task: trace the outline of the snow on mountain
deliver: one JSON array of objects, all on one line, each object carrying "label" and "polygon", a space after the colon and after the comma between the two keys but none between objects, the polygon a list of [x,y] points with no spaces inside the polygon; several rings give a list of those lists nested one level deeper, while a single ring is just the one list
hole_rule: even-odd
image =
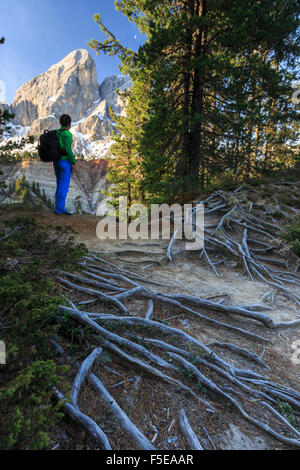
[{"label": "snow on mountain", "polygon": [[73,149],[75,153],[81,155],[86,159],[108,158],[110,148],[112,143],[110,138],[114,128],[109,112],[110,107],[118,114],[122,114],[123,106],[122,99],[117,92],[118,88],[121,92],[131,87],[130,76],[114,75],[107,78],[98,86],[96,78],[97,74],[95,63],[87,50],[81,49],[70,53],[60,62],[50,67],[49,70],[37,76],[19,88],[10,109],[15,115],[10,134],[4,133],[0,148],[12,141],[33,135],[36,139],[35,144],[27,144],[22,151],[36,152],[37,140],[45,129],[52,130],[60,127],[58,119],[62,113],[70,114],[72,118]]}]

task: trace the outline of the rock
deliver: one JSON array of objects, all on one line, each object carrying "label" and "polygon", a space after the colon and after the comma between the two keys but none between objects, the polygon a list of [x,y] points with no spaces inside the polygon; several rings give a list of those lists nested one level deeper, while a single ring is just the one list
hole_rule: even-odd
[{"label": "rock", "polygon": [[110,106],[116,114],[122,114],[124,107],[123,98],[117,93],[117,89],[124,91],[131,87],[131,81],[128,75],[123,76],[121,75],[114,75],[105,79],[99,88],[100,98],[99,100],[92,109],[88,111],[87,116],[78,123],[74,128],[74,130],[93,142],[101,140],[111,136],[114,129],[112,120],[109,111]]},{"label": "rock", "polygon": [[58,125],[57,119],[53,117],[49,116],[50,117],[35,119],[31,125],[30,130],[27,131],[26,136],[31,135],[38,137],[43,133],[45,129],[52,130],[53,130],[57,129]]},{"label": "rock", "polygon": [[[38,117],[38,106],[24,96],[22,99],[20,95],[18,99],[15,98],[14,102],[12,106],[12,110],[15,115],[14,124],[24,126],[30,126]],[[21,88],[18,90],[22,90],[22,86]]]},{"label": "rock", "polygon": [[106,113],[109,114],[109,107],[111,107],[116,114],[120,114],[123,108],[123,104],[122,99],[116,91],[118,88],[121,93],[130,88],[131,88],[132,84],[129,75],[113,75],[113,76],[106,78],[99,87],[99,91],[101,99],[106,101]]},{"label": "rock", "polygon": [[[85,113],[99,97],[96,69],[95,63],[89,54],[87,50],[81,49],[72,52],[59,63],[54,65],[47,71],[39,75],[23,85],[18,90],[12,106],[12,110],[16,115],[14,122],[23,126],[31,126],[36,119],[46,118],[50,116],[57,118],[62,114],[66,113],[71,115],[73,121],[77,121],[83,118]],[[30,130],[33,135],[34,128]]]},{"label": "rock", "polygon": [[0,101],[0,110],[2,111],[6,110],[10,111],[10,109],[9,105],[5,104],[7,103],[1,103]]},{"label": "rock", "polygon": [[[63,60],[49,68],[49,70],[33,78],[18,89],[12,106],[1,105],[15,114],[10,134],[6,133],[0,144],[0,149],[7,144],[20,142],[22,137],[32,135],[38,139],[45,129],[52,130],[60,127],[59,118],[63,113],[70,114],[72,119],[73,151],[77,157],[89,158],[88,162],[78,161],[73,174],[66,206],[72,211],[80,210],[92,214],[100,213],[106,210],[108,200],[100,191],[108,188],[108,183],[105,177],[107,163],[106,159],[110,157],[111,137],[114,127],[109,111],[110,106],[116,114],[122,114],[124,107],[122,97],[118,96],[117,89],[123,91],[131,87],[131,81],[128,75],[114,75],[107,78],[98,87],[95,63],[86,49],[79,49],[68,54]],[[1,169],[4,173],[7,185],[14,183],[16,179],[24,176],[30,184],[34,181],[39,183],[41,192],[45,191],[46,196],[53,201],[56,182],[54,175],[52,164],[45,164],[36,159],[26,160],[0,164]],[[27,144],[21,149],[11,150],[11,155],[18,153],[37,154],[37,142]],[[19,197],[7,194],[1,197],[2,202],[8,203]]]},{"label": "rock", "polygon": [[98,205],[96,215],[99,217],[104,217],[108,215],[111,212],[112,208],[111,203],[110,205],[111,199],[110,197],[105,197]]},{"label": "rock", "polygon": [[230,424],[230,430],[226,431],[227,436],[228,440],[224,446],[224,449],[229,450],[266,450],[266,444],[264,438],[260,436],[251,437],[243,433],[239,427],[231,423]]},{"label": "rock", "polygon": [[107,140],[111,137],[114,127],[109,111],[110,106],[116,114],[122,114],[124,107],[123,98],[117,94],[117,90],[124,91],[132,86],[129,75],[115,75],[106,78],[98,88],[95,64],[87,50],[80,49],[72,52],[57,64],[53,65],[49,70],[35,77],[18,89],[13,103],[8,109],[15,114],[11,131],[11,136],[27,136],[32,135],[38,138],[46,129],[51,130],[56,129],[60,126],[59,118],[63,113],[70,114],[72,121],[72,127],[74,150],[85,157],[89,156],[95,158],[108,156],[110,146]]},{"label": "rock", "polygon": [[77,127],[77,131],[89,137],[90,141],[96,141],[107,137],[112,135],[113,127],[111,120],[100,118],[98,115],[94,114],[87,118],[81,123]]},{"label": "rock", "polygon": [[[69,210],[79,212],[83,211],[89,214],[96,214],[98,206],[105,197],[101,192],[109,187],[105,177],[107,164],[106,160],[96,160],[94,161],[79,161],[77,162],[72,175],[71,182],[66,205]],[[41,192],[45,191],[46,196],[54,203],[54,198],[56,186],[56,180],[52,163],[44,163],[37,159],[23,160],[17,163],[11,162],[0,163],[0,170],[4,171],[0,181],[3,177],[7,187],[24,176],[31,186],[34,181],[39,183]],[[3,197],[2,203],[14,202],[14,195],[7,197]]]}]

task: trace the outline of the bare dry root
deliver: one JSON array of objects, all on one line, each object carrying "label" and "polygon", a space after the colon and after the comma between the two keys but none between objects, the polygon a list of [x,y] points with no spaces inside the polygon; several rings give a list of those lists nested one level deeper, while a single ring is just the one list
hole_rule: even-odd
[{"label": "bare dry root", "polygon": [[89,417],[81,412],[78,407],[73,404],[66,402],[65,398],[61,392],[56,389],[55,392],[56,397],[58,400],[63,402],[63,408],[66,414],[73,420],[78,424],[85,429],[90,436],[102,449],[107,450],[112,450],[110,444],[106,435],[97,424]]},{"label": "bare dry root", "polygon": [[[285,223],[295,216],[295,210],[299,216],[299,211],[290,207],[284,207],[284,211],[278,204],[278,199],[275,197],[267,202],[258,190],[247,187],[241,187],[233,193],[228,193],[220,190],[194,207],[189,220],[194,225],[195,231],[201,229],[195,225],[195,217],[200,205],[204,203],[207,224],[209,224],[210,216],[219,217],[219,221],[211,225],[206,225],[204,229],[205,237],[204,243],[200,253],[200,258],[205,259],[215,274],[219,276],[216,266],[221,262],[212,260],[211,256],[221,254],[235,259],[244,269],[244,273],[251,279],[258,278],[274,288],[275,292],[281,292],[298,306],[300,306],[300,296],[292,291],[287,285],[300,286],[300,275],[293,272],[288,260],[280,256],[280,249],[284,247],[284,243],[279,241],[283,230],[273,217],[274,211],[279,210]],[[167,256],[169,261],[173,261],[172,250],[176,246],[175,233],[167,249]],[[286,184],[279,182],[276,186],[277,197],[286,191]],[[296,199],[299,193],[299,184],[295,183],[294,188]],[[285,246],[285,251],[294,262],[295,257]],[[292,197],[292,188],[289,189]],[[296,326],[292,324],[284,326]]]},{"label": "bare dry root", "polygon": [[196,435],[192,429],[190,425],[184,409],[185,408],[181,407],[178,414],[178,419],[180,428],[185,437],[188,444],[188,449],[195,450],[203,450],[203,448]]},{"label": "bare dry root", "polygon": [[[92,353],[84,362],[81,367],[79,364],[74,364],[80,369],[74,381],[71,401],[73,406],[72,411],[74,412],[73,408],[79,410],[78,405],[78,397],[80,389],[85,378],[87,378],[94,388],[99,394],[108,407],[109,406],[112,412],[125,432],[132,438],[138,447],[143,450],[154,450],[156,449],[123,411],[99,378],[89,370],[92,368],[94,361],[102,352],[102,348],[97,348]],[[73,364],[72,358],[66,356],[61,347],[53,341],[52,342],[57,350],[67,359],[68,363]],[[105,444],[104,448],[109,450],[110,446],[108,439],[104,440]],[[98,435],[92,426],[91,430],[93,438]],[[60,400],[64,398],[60,393],[56,395]],[[96,429],[98,433],[98,428],[96,428]]]},{"label": "bare dry root", "polygon": [[[235,307],[204,299],[174,292],[170,294],[149,290],[144,284],[155,286],[159,283],[129,271],[94,255],[89,255],[81,265],[83,273],[73,274],[60,272],[59,284],[67,287],[76,296],[83,295],[90,298],[75,303],[70,301],[70,307],[61,305],[61,313],[69,314],[72,319],[95,333],[93,337],[100,345],[81,365],[73,386],[71,404],[64,403],[65,411],[75,419],[106,449],[110,445],[97,424],[81,412],[78,407],[79,395],[86,378],[109,406],[122,428],[133,440],[138,448],[155,449],[152,444],[124,412],[99,378],[91,372],[94,361],[101,353],[102,349],[111,353],[115,359],[126,368],[136,370],[180,393],[209,416],[216,416],[228,405],[238,416],[272,438],[290,447],[300,448],[300,433],[276,407],[278,400],[288,403],[294,416],[298,416],[300,408],[300,395],[296,390],[271,381],[267,374],[275,373],[269,365],[250,348],[259,342],[268,345],[275,329],[284,326],[276,323],[254,306],[243,306]],[[250,342],[249,349],[227,342],[214,341],[206,345],[195,336],[181,329],[167,324],[160,316],[161,309],[170,311],[169,318],[177,318],[179,312],[208,327],[216,327]],[[267,268],[254,258],[247,240],[247,233],[244,226],[240,245],[231,236],[221,244],[228,244],[233,251],[241,254],[250,272],[254,273],[253,266],[267,275]],[[240,219],[236,211],[245,212],[242,206],[236,203],[228,216],[223,216],[214,233],[224,232],[224,224],[238,217],[240,223],[264,232],[275,228],[261,222],[253,205],[253,220]],[[183,405],[178,407],[177,422],[188,448],[199,449],[204,448],[191,427]],[[236,361],[227,360],[215,350],[227,351],[250,366],[238,367]],[[241,317],[244,325],[248,323],[249,329],[237,327],[228,321]],[[101,304],[101,311],[83,311],[79,309]],[[126,302],[138,304],[138,311],[129,307]],[[226,197],[222,195],[222,211],[226,206]],[[219,209],[216,203],[211,209],[216,213]],[[211,234],[212,240],[222,240],[215,235]],[[225,317],[225,321],[215,319],[214,316]],[[56,390],[57,397],[63,399],[62,395]],[[207,395],[203,398],[203,389]],[[120,381],[115,387],[124,383]],[[211,446],[215,447],[210,438]],[[205,314],[198,309],[205,310]]]}]

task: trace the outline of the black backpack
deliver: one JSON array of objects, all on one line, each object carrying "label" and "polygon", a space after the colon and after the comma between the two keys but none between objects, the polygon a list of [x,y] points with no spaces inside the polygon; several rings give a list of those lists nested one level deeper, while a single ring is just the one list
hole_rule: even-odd
[{"label": "black backpack", "polygon": [[51,131],[45,130],[43,134],[40,136],[38,146],[38,151],[41,161],[46,162],[50,162],[59,160],[63,155],[63,151],[60,146],[58,137],[58,133],[66,129],[63,129],[58,131],[56,130]]}]

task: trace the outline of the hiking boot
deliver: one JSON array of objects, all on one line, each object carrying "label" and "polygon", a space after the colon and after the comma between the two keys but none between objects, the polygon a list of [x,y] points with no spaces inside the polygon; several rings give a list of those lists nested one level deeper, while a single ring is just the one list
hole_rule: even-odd
[{"label": "hiking boot", "polygon": [[55,210],[55,214],[58,215],[68,215],[69,216],[73,215],[73,214],[67,211],[61,212],[56,212]]}]

